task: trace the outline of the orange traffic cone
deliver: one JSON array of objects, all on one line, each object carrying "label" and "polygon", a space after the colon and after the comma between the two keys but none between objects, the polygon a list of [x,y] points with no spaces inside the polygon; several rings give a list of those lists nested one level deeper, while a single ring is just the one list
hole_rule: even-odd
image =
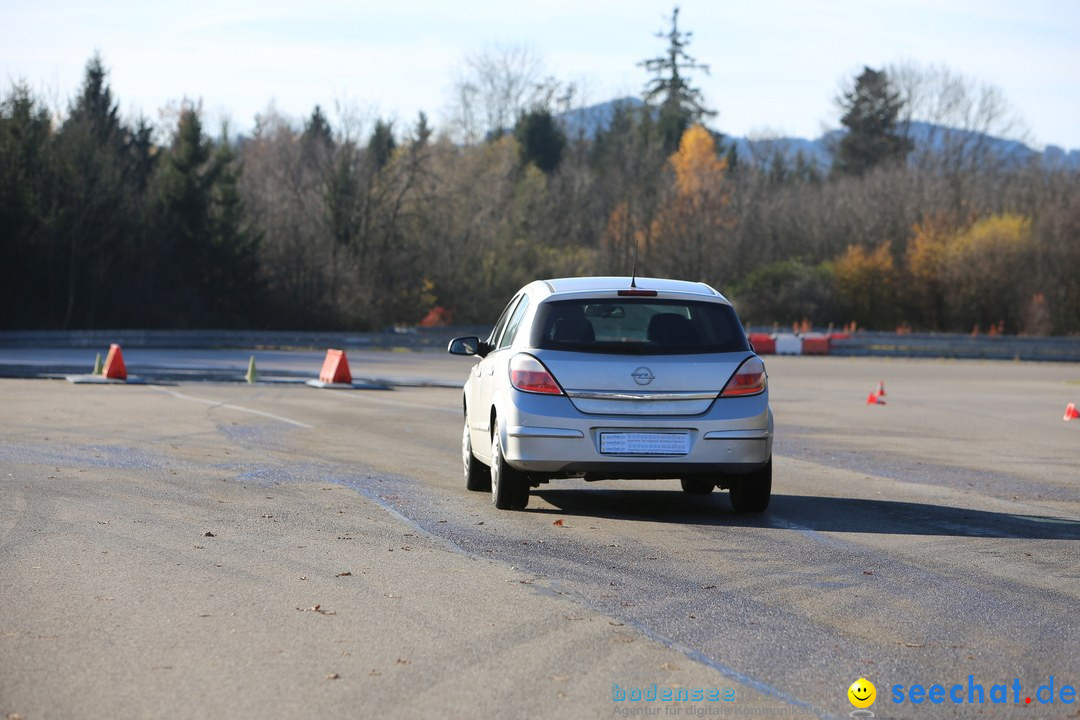
[{"label": "orange traffic cone", "polygon": [[319,378],[321,382],[333,384],[351,384],[352,380],[346,356],[343,350],[328,349],[327,353]]},{"label": "orange traffic cone", "polygon": [[1080,419],[1080,413],[1074,403],[1069,403],[1066,408],[1064,416],[1064,420],[1067,421],[1074,419]]},{"label": "orange traffic cone", "polygon": [[127,380],[127,373],[122,354],[122,350],[120,345],[113,343],[110,347],[105,363],[103,372],[104,378],[124,380]]},{"label": "orange traffic cone", "polygon": [[877,393],[878,397],[884,397],[886,394],[884,386],[884,380],[879,381],[879,387]]},{"label": "orange traffic cone", "polygon": [[868,396],[866,403],[868,405],[883,405],[887,402],[877,394],[878,393],[871,392]]}]

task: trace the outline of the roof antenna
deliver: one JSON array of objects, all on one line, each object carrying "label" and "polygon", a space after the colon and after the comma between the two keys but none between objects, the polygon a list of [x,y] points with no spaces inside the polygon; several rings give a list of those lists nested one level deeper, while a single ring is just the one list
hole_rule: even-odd
[{"label": "roof antenna", "polygon": [[634,249],[634,256],[632,270],[632,276],[630,288],[632,289],[636,289],[636,267],[638,255],[638,246],[635,238]]}]

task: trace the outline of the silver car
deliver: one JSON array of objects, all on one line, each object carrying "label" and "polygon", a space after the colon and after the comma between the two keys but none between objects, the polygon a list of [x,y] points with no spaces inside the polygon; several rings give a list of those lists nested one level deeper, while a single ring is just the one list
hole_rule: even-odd
[{"label": "silver car", "polygon": [[524,509],[531,489],[555,479],[679,478],[685,493],[708,494],[716,487],[729,488],[731,505],[737,512],[764,512],[771,494],[773,420],[764,363],[753,351],[733,307],[721,294],[706,284],[663,279],[619,277],[587,277],[536,281],[521,289],[506,306],[486,340],[471,336],[452,339],[448,352],[478,358],[464,387],[462,451],[466,488],[490,493],[499,509]]}]

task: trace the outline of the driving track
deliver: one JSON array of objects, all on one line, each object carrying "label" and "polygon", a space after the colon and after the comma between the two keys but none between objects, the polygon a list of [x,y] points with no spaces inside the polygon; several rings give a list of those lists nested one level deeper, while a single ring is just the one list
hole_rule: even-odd
[{"label": "driving track", "polygon": [[[96,717],[104,707],[118,717],[194,717],[215,706],[233,717],[382,715],[408,717],[436,710],[461,718],[481,711],[607,716],[632,706],[613,700],[613,687],[733,688],[734,702],[654,703],[665,711],[848,715],[847,686],[863,675],[878,686],[877,717],[941,716],[1070,717],[1080,705],[1024,703],[1044,683],[1080,685],[1080,425],[1060,419],[1066,402],[1080,400],[1080,367],[1049,364],[775,358],[768,362],[777,430],[773,504],[763,517],[735,515],[721,491],[704,498],[681,494],[675,481],[585,483],[561,480],[535,490],[526,512],[496,512],[485,495],[464,491],[459,469],[460,391],[444,387],[343,393],[286,385],[76,386],[50,381],[1,381],[0,551],[0,712],[33,717]],[[893,704],[892,686],[968,684],[968,675],[984,687],[1021,681],[1021,704]],[[399,373],[463,378],[466,368],[458,359],[418,354],[400,358]],[[886,405],[864,404],[881,379],[887,387]]]}]

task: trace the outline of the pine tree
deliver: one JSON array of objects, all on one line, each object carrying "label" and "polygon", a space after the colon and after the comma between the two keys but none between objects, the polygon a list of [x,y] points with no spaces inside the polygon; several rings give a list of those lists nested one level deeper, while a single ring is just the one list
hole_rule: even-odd
[{"label": "pine tree", "polygon": [[181,112],[171,145],[154,178],[152,219],[156,246],[149,254],[157,260],[152,275],[162,280],[162,287],[155,291],[156,324],[177,327],[235,327],[247,323],[254,280],[256,241],[244,227],[242,205],[236,185],[239,171],[225,137],[216,149],[203,133],[199,109],[188,105]]},{"label": "pine tree", "polygon": [[54,252],[46,232],[47,219],[45,209],[50,188],[54,186],[52,168],[52,127],[47,108],[35,99],[26,84],[16,84],[0,104],[0,308],[8,310],[0,313],[0,327],[39,327],[50,324],[47,311],[55,290],[49,283],[51,269],[48,261]]},{"label": "pine tree", "polygon": [[679,31],[677,23],[679,8],[675,6],[671,20],[671,28],[667,33],[659,32],[656,37],[667,40],[668,46],[664,54],[637,63],[656,76],[648,82],[644,91],[644,99],[649,106],[658,108],[658,128],[662,138],[665,152],[670,153],[677,149],[683,134],[690,126],[716,114],[704,106],[701,90],[692,86],[684,75],[687,71],[700,70],[708,74],[710,66],[700,63],[685,50],[691,41],[692,33]]},{"label": "pine tree", "polygon": [[128,182],[135,169],[134,157],[130,153],[130,135],[119,119],[117,106],[107,81],[108,74],[100,57],[95,55],[87,64],[83,85],[57,135],[54,194],[55,209],[50,219],[65,274],[54,286],[63,302],[57,319],[62,327],[92,327],[100,320],[111,321],[116,313],[123,313],[123,298],[116,296],[123,289],[107,280],[118,266],[130,260],[135,208],[138,202],[133,184]]},{"label": "pine tree", "polygon": [[376,123],[368,144],[368,153],[376,169],[381,170],[390,160],[396,148],[396,143],[393,133],[393,122],[384,122],[381,118]]},{"label": "pine tree", "polygon": [[833,169],[834,173],[861,176],[877,165],[904,160],[913,147],[911,141],[897,132],[897,119],[903,106],[900,95],[893,87],[886,73],[866,67],[856,80],[853,88],[844,92],[837,102],[844,111],[841,122],[849,130],[840,141],[836,151]]},{"label": "pine tree", "polygon": [[519,145],[522,165],[533,163],[546,174],[553,172],[558,166],[562,158],[566,145],[565,134],[548,109],[538,108],[519,116],[514,132]]}]

